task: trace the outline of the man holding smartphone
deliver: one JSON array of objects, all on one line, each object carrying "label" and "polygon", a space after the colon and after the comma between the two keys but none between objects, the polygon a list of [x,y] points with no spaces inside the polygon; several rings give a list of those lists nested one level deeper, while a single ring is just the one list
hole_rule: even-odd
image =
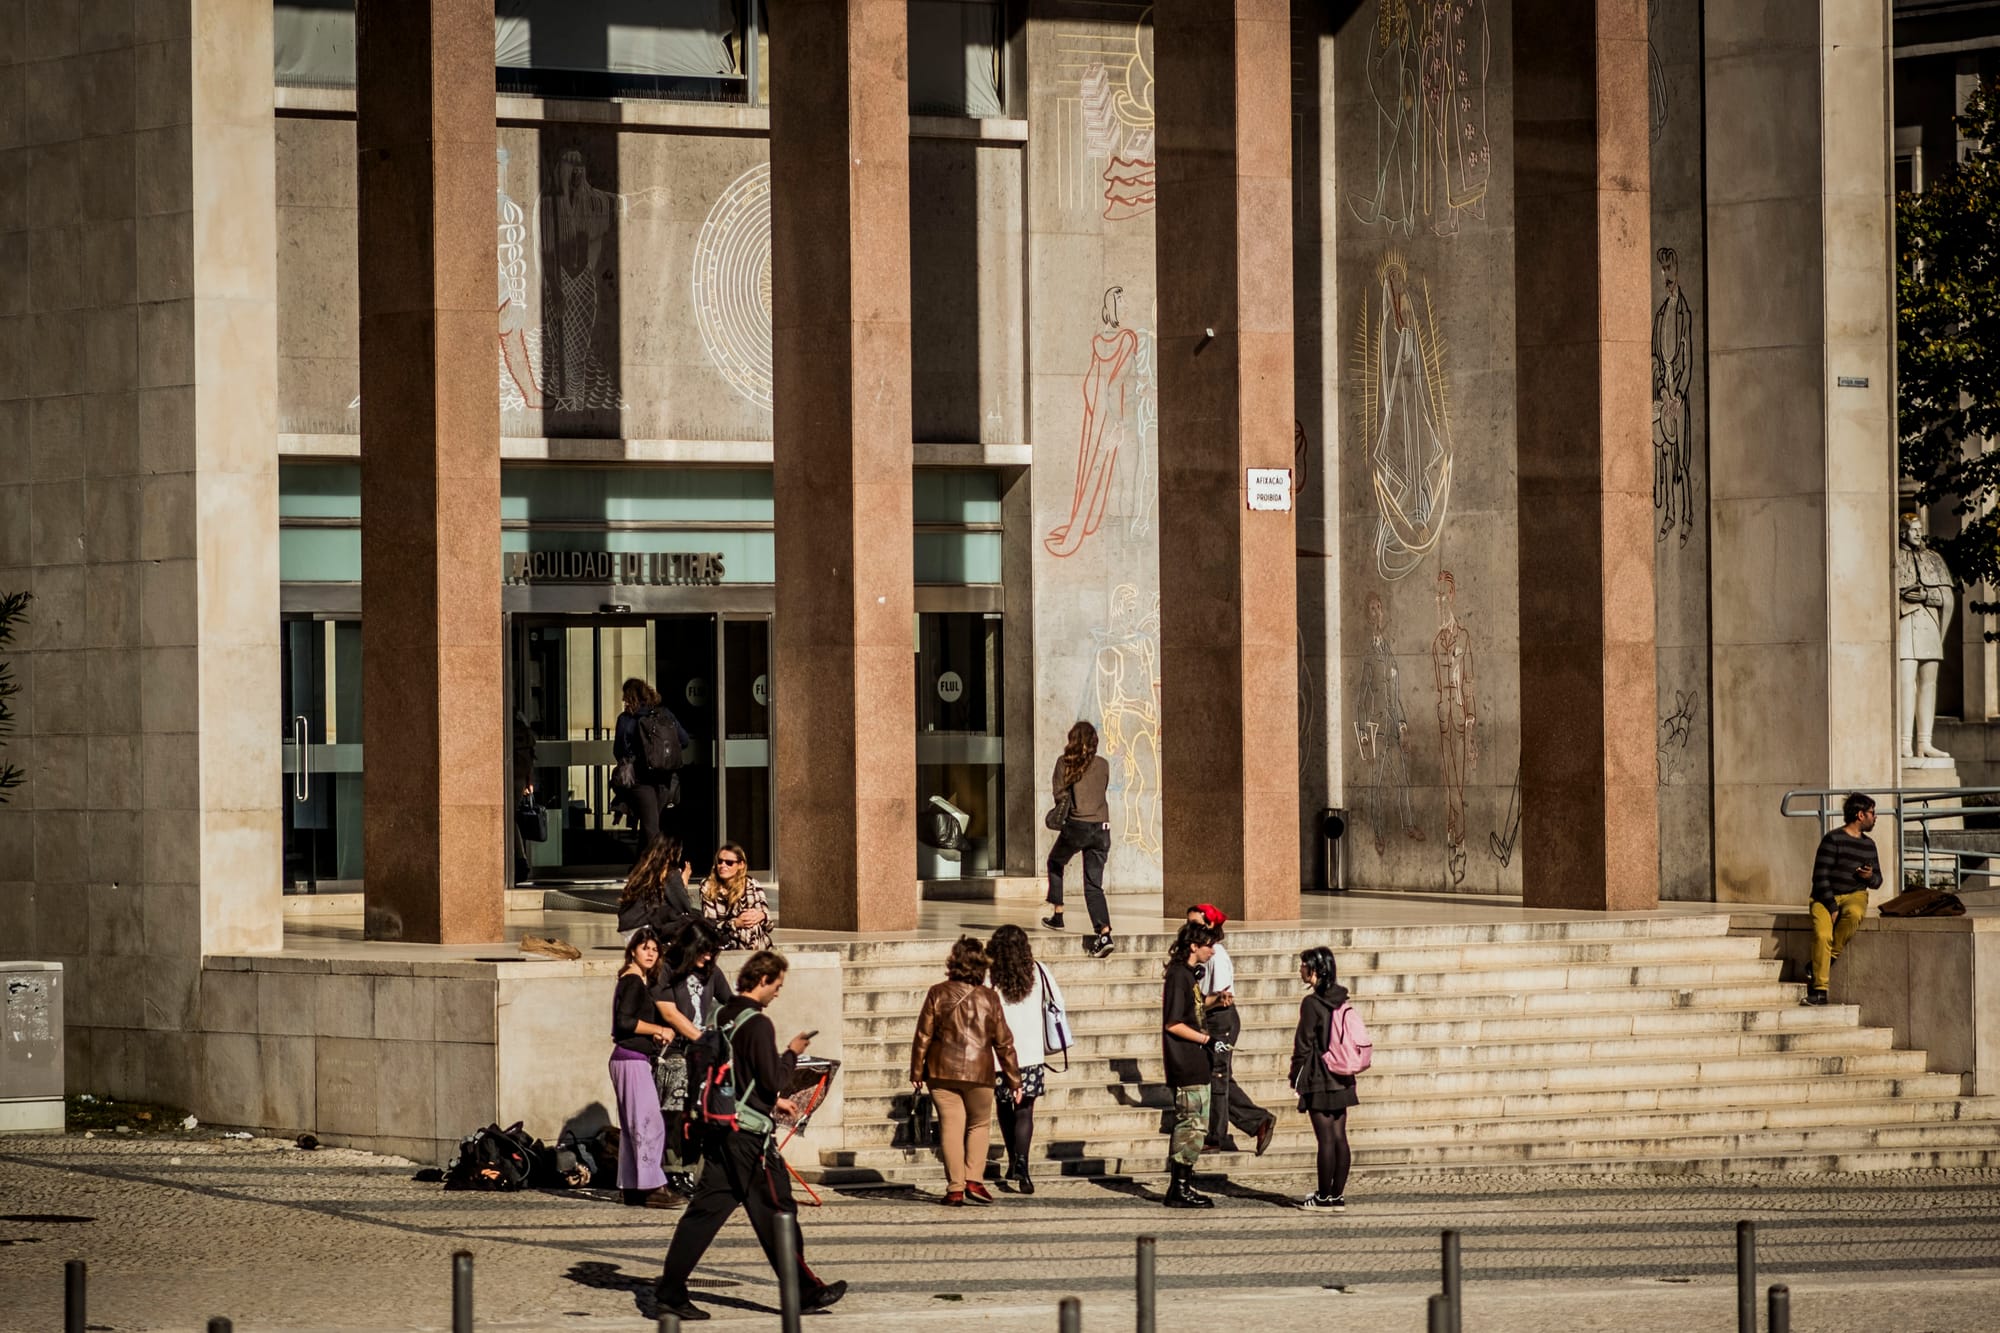
[{"label": "man holding smartphone", "polygon": [[[774,1023],[762,1012],[782,991],[788,964],[782,955],[766,950],[755,953],[741,966],[736,995],[716,1012],[715,1027],[731,1034],[731,1072],[739,1092],[738,1117],[760,1128],[728,1130],[705,1125],[702,1151],[703,1167],[697,1191],[676,1226],[655,1291],[661,1314],[672,1312],[684,1321],[707,1320],[710,1314],[691,1303],[687,1280],[736,1207],[743,1206],[775,1273],[778,1227],[797,1227],[797,1212],[787,1172],[772,1135],[776,1115],[797,1116],[798,1108],[780,1093],[814,1033],[797,1034],[782,1054],[777,1049]],[[823,1283],[804,1262],[803,1237],[795,1231],[801,1309],[812,1310],[830,1307],[846,1293],[846,1282]]]},{"label": "man holding smartphone", "polygon": [[1825,833],[1820,842],[1814,864],[1810,909],[1814,933],[1810,982],[1805,1004],[1823,1005],[1829,1002],[1830,970],[1866,914],[1869,890],[1883,885],[1879,853],[1869,834],[1876,822],[1875,801],[1859,792],[1848,795],[1843,804],[1844,825]]}]

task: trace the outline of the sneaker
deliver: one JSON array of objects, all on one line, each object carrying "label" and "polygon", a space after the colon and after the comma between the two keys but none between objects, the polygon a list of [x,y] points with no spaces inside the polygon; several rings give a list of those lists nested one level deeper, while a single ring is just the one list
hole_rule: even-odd
[{"label": "sneaker", "polygon": [[1809,988],[1803,1003],[1810,1006],[1823,1006],[1829,1004],[1829,995],[1827,989],[1817,988]]},{"label": "sneaker", "polygon": [[668,1172],[666,1179],[667,1186],[679,1193],[691,1199],[696,1189],[696,1184],[691,1174],[686,1172]]},{"label": "sneaker", "polygon": [[1097,935],[1093,941],[1086,947],[1087,954],[1095,958],[1104,958],[1114,952],[1115,946],[1113,939],[1109,932],[1104,932]]},{"label": "sneaker", "polygon": [[833,1305],[843,1298],[847,1291],[848,1284],[844,1280],[823,1284],[802,1298],[802,1309],[808,1311],[824,1309]]},{"label": "sneaker", "polygon": [[1271,1143],[1275,1133],[1276,1123],[1275,1117],[1267,1117],[1257,1131],[1256,1138],[1255,1155],[1259,1157],[1265,1154]]},{"label": "sneaker", "polygon": [[1301,1210],[1312,1212],[1322,1211],[1331,1212],[1343,1212],[1347,1206],[1343,1196],[1329,1195],[1314,1193],[1306,1197],[1299,1206]]},{"label": "sneaker", "polygon": [[988,1205],[994,1202],[993,1196],[981,1182],[968,1180],[964,1193],[966,1201],[973,1204]]},{"label": "sneaker", "polygon": [[1054,930],[1062,930],[1066,928],[1062,917],[1059,913],[1041,918],[1041,925]]}]

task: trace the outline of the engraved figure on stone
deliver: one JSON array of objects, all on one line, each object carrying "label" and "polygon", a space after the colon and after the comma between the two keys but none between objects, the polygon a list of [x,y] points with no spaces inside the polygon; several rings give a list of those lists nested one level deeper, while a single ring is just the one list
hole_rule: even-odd
[{"label": "engraved figure on stone", "polygon": [[1672,247],[1661,247],[1655,254],[1666,292],[1654,315],[1652,331],[1652,405],[1655,470],[1653,496],[1659,526],[1657,540],[1663,541],[1678,527],[1680,545],[1686,545],[1694,523],[1692,436],[1690,393],[1693,364],[1691,311],[1678,278],[1678,255]]},{"label": "engraved figure on stone", "polygon": [[1404,836],[1417,842],[1425,839],[1413,811],[1410,794],[1409,727],[1401,695],[1400,668],[1389,642],[1384,601],[1378,593],[1370,592],[1364,606],[1370,636],[1363,661],[1355,733],[1366,777],[1363,789],[1364,815],[1371,829],[1378,855],[1386,852],[1390,821],[1394,818]]},{"label": "engraved figure on stone", "polygon": [[1407,290],[1407,275],[1399,262],[1391,261],[1381,271],[1376,325],[1372,336],[1373,366],[1364,365],[1364,404],[1374,408],[1371,480],[1379,516],[1375,547],[1378,573],[1392,582],[1414,571],[1438,544],[1448,511],[1453,465],[1443,418],[1442,372],[1435,330],[1421,328]]},{"label": "engraved figure on stone", "polygon": [[1456,235],[1462,212],[1483,218],[1485,194],[1491,171],[1491,148],[1486,122],[1485,86],[1490,54],[1490,37],[1486,13],[1488,0],[1431,0],[1421,56],[1422,87],[1427,123],[1428,151],[1437,169],[1436,189],[1425,188],[1426,212],[1435,219],[1432,229],[1440,236]]},{"label": "engraved figure on stone", "polygon": [[1160,856],[1159,801],[1160,683],[1158,672],[1158,594],[1153,595],[1151,610],[1142,616],[1139,591],[1134,584],[1119,584],[1112,594],[1110,627],[1100,635],[1095,660],[1094,681],[1103,753],[1115,765],[1120,781],[1120,838],[1155,860]]},{"label": "engraved figure on stone", "polygon": [[1927,545],[1918,515],[1904,514],[1895,565],[1899,599],[1898,651],[1900,675],[1898,744],[1902,758],[1948,758],[1949,754],[1933,746],[1938,671],[1944,654],[1944,634],[1951,615],[1954,593],[1953,575],[1942,556]]},{"label": "engraved figure on stone", "polygon": [[544,399],[534,364],[539,348],[531,347],[530,336],[528,233],[526,212],[507,192],[508,150],[500,147],[496,151],[497,173],[497,234],[498,324],[501,402],[503,409],[540,409]]},{"label": "engraved figure on stone", "polygon": [[615,384],[594,351],[601,304],[600,284],[603,253],[619,204],[616,196],[591,185],[581,150],[572,147],[561,152],[557,167],[557,190],[543,197],[538,220],[543,273],[546,280],[543,383],[559,409],[571,411],[619,406]]},{"label": "engraved figure on stone", "polygon": [[1417,178],[1420,160],[1419,25],[1423,20],[1412,13],[1410,0],[1380,0],[1367,54],[1366,73],[1374,138],[1371,180],[1350,192],[1349,208],[1363,225],[1383,224],[1393,232],[1413,233],[1418,209]]},{"label": "engraved figure on stone", "polygon": [[[1068,518],[1045,535],[1044,545],[1049,554],[1063,559],[1074,554],[1100,527],[1113,482],[1119,449],[1128,439],[1128,415],[1143,397],[1137,375],[1142,343],[1139,331],[1122,326],[1119,308],[1123,288],[1115,285],[1104,292],[1100,307],[1100,326],[1090,345],[1090,364],[1084,375],[1082,394],[1084,403],[1073,492]],[[1149,374],[1152,360],[1147,356],[1143,369]]]},{"label": "engraved figure on stone", "polygon": [[1471,635],[1455,614],[1455,576],[1446,571],[1440,572],[1434,584],[1440,625],[1431,646],[1437,702],[1436,709],[1446,801],[1447,869],[1453,886],[1463,882],[1467,858],[1464,844],[1466,831],[1465,785],[1478,759],[1475,689]]}]

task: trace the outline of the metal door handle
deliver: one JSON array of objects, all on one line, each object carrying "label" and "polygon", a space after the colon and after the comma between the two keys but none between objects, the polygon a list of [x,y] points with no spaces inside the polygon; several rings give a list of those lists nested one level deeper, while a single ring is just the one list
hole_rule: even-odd
[{"label": "metal door handle", "polygon": [[310,759],[310,750],[307,738],[308,719],[302,713],[293,719],[294,737],[299,756],[299,762],[295,777],[295,802],[303,803],[309,799]]}]

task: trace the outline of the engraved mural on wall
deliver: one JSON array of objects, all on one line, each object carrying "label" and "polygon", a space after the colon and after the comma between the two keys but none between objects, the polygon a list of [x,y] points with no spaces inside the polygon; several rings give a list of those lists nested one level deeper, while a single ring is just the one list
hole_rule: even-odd
[{"label": "engraved mural on wall", "polygon": [[1510,794],[1508,807],[1503,829],[1489,832],[1489,847],[1498,864],[1504,868],[1509,866],[1518,843],[1521,827],[1521,783],[1518,767]]},{"label": "engraved mural on wall", "polygon": [[1150,213],[1155,205],[1155,169],[1151,5],[1096,5],[1131,17],[1114,30],[1058,29],[1055,35],[1059,116],[1056,123],[1057,179],[1062,210],[1074,214],[1093,212],[1108,222],[1121,222]]},{"label": "engraved mural on wall", "polygon": [[695,248],[692,272],[692,299],[705,352],[735,391],[768,411],[772,406],[772,310],[770,176],[768,163],[760,163],[739,176],[717,199],[705,219]]},{"label": "engraved mural on wall", "polygon": [[1683,777],[1691,757],[1690,744],[1694,731],[1698,697],[1694,690],[1673,690],[1673,708],[1658,720],[1658,780],[1663,784],[1669,784]]},{"label": "engraved mural on wall", "polygon": [[1656,262],[1664,283],[1664,296],[1653,314],[1651,339],[1653,440],[1655,449],[1654,501],[1657,524],[1657,540],[1664,542],[1677,528],[1679,545],[1686,546],[1695,524],[1693,433],[1691,390],[1695,359],[1691,310],[1679,280],[1679,258],[1674,247],[1662,246],[1656,253]]},{"label": "engraved mural on wall", "polygon": [[[1067,518],[1044,535],[1044,550],[1060,559],[1073,556],[1101,527],[1114,492],[1121,492],[1128,536],[1142,536],[1150,532],[1157,501],[1156,466],[1157,403],[1153,339],[1149,333],[1126,324],[1121,309],[1123,287],[1111,286],[1102,293],[1098,328],[1091,338],[1082,386],[1083,411],[1081,416],[1074,483]],[[1120,484],[1119,461],[1125,459],[1124,482]]]},{"label": "engraved mural on wall", "polygon": [[542,266],[542,391],[562,411],[602,410],[621,406],[617,366],[606,364],[599,351],[600,320],[616,312],[616,274],[605,265],[604,254],[616,217],[622,213],[622,202],[616,195],[592,185],[582,151],[573,147],[562,150],[555,168],[555,188],[542,196],[538,213],[538,248]]},{"label": "engraved mural on wall", "polygon": [[1369,825],[1377,854],[1385,853],[1392,832],[1417,843],[1426,839],[1414,812],[1411,795],[1411,739],[1401,691],[1401,671],[1392,647],[1385,602],[1379,592],[1369,592],[1365,608],[1369,636],[1358,693],[1354,729],[1363,780],[1357,785],[1361,817]]},{"label": "engraved mural on wall", "polygon": [[1369,441],[1370,483],[1378,514],[1374,551],[1377,571],[1385,580],[1398,580],[1413,572],[1438,545],[1449,513],[1453,466],[1443,347],[1426,285],[1423,289],[1420,313],[1404,260],[1392,256],[1381,263],[1372,300],[1365,302],[1354,350],[1362,438]]},{"label": "engraved mural on wall", "polygon": [[1447,873],[1452,887],[1463,883],[1466,867],[1466,785],[1477,763],[1479,752],[1472,641],[1456,610],[1456,580],[1450,571],[1440,571],[1435,582],[1439,627],[1431,645],[1442,775],[1446,796],[1446,843]]},{"label": "engraved mural on wall", "polygon": [[1111,592],[1108,626],[1093,633],[1095,648],[1089,693],[1099,720],[1100,750],[1111,764],[1115,838],[1158,863],[1161,856],[1160,775],[1160,694],[1159,647],[1160,597],[1156,591],[1144,600],[1136,584],[1120,583]]},{"label": "engraved mural on wall", "polygon": [[1362,179],[1349,187],[1348,207],[1357,221],[1409,237],[1421,223],[1440,236],[1456,235],[1464,218],[1484,219],[1492,156],[1486,116],[1486,91],[1491,49],[1486,0],[1376,0],[1374,20],[1369,26],[1365,70],[1371,108],[1372,152],[1365,156]]}]

